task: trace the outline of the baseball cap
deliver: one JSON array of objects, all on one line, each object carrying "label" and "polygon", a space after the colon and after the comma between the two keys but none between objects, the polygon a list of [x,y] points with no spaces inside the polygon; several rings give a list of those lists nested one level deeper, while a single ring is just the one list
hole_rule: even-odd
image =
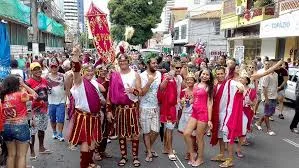
[{"label": "baseball cap", "polygon": [[32,70],[38,67],[41,68],[41,66],[38,62],[34,62],[30,64],[30,70]]}]

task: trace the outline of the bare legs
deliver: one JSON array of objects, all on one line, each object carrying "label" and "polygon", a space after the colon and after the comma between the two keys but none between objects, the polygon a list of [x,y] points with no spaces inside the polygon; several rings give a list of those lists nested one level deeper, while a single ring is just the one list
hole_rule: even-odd
[{"label": "bare legs", "polygon": [[26,166],[26,156],[28,148],[29,147],[28,142],[25,142],[13,141],[11,142],[6,142],[8,149],[7,166],[7,168],[16,168],[14,167],[21,168],[25,168]]},{"label": "bare legs", "polygon": [[184,138],[185,142],[187,145],[187,151],[190,155],[190,159],[191,163],[194,162],[195,162],[195,152],[196,152],[198,151],[194,151],[193,145],[193,141],[191,136],[192,134],[192,133],[197,126],[197,120],[191,117],[190,118],[184,131]]},{"label": "bare legs", "polygon": [[[190,154],[190,160],[193,166],[197,166],[201,165],[204,161],[203,159],[204,151],[204,136],[206,132],[207,127],[207,123],[199,121],[191,117],[188,122],[186,128],[184,132],[184,138],[187,145],[188,151]],[[195,153],[193,146],[193,141],[191,137],[191,135],[193,131],[196,127],[197,135],[198,152],[197,150]],[[195,158],[196,153],[197,153],[197,157]]]},{"label": "bare legs", "polygon": [[152,154],[153,150],[152,148],[154,143],[158,136],[158,133],[153,131],[149,132],[151,133],[145,134],[144,135],[144,142],[146,147],[147,153],[146,161],[150,161],[153,156]]}]

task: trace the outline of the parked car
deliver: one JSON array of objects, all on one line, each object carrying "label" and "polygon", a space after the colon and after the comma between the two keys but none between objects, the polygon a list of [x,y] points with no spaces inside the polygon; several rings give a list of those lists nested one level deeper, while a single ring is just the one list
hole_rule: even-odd
[{"label": "parked car", "polygon": [[296,83],[298,79],[299,81],[299,68],[295,67],[293,68],[289,68],[289,72],[288,70],[289,75],[289,79],[288,79],[286,88],[285,93],[285,98],[289,100],[294,101],[296,100],[295,92],[296,88]]}]

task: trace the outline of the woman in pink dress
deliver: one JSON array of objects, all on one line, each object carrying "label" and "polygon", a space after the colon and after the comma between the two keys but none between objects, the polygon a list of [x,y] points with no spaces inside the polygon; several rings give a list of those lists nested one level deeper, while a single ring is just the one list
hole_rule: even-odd
[{"label": "woman in pink dress", "polygon": [[[185,142],[186,141],[188,145],[188,151],[190,154],[190,160],[188,163],[195,167],[199,166],[204,163],[203,155],[204,151],[204,136],[206,132],[208,127],[212,130],[212,124],[211,119],[212,115],[213,95],[213,79],[212,72],[207,69],[205,69],[199,72],[199,83],[194,85],[193,94],[193,109],[192,114],[184,131]],[[192,131],[196,128],[198,148],[197,152],[193,151],[193,142],[191,137]],[[197,157],[195,157],[196,155],[197,153]]]}]

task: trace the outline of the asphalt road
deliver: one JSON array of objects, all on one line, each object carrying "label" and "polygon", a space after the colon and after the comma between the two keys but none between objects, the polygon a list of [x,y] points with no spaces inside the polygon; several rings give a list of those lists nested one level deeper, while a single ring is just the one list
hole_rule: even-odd
[{"label": "asphalt road", "polygon": [[[294,109],[287,103],[285,107],[285,120],[278,119],[277,114],[274,117],[275,121],[271,122],[272,129],[278,134],[272,137],[267,135],[264,131],[259,131],[254,128],[253,137],[250,139],[251,145],[247,147],[244,147],[244,151],[245,157],[241,159],[235,159],[235,167],[246,168],[299,168],[299,135],[290,132],[289,128],[289,124],[294,114]],[[69,150],[66,142],[60,142],[51,139],[51,132],[49,128],[46,141],[46,147],[55,152],[49,155],[39,155],[37,161],[28,163],[32,165],[36,168],[79,168],[79,151],[73,151]],[[175,132],[174,137],[174,149],[176,150],[178,159],[176,162],[169,161],[167,155],[161,154],[162,148],[162,143],[158,138],[155,148],[159,155],[159,157],[154,159],[152,163],[147,163],[143,160],[145,159],[144,146],[142,142],[140,145],[140,149],[139,156],[142,168],[181,168],[190,167],[184,159],[185,147],[183,139],[179,133]],[[107,151],[113,155],[113,158],[104,160],[97,163],[104,168],[111,168],[118,167],[117,164],[120,158],[120,154],[117,141],[113,141],[108,146]],[[205,163],[200,167],[205,168],[218,168],[218,163],[212,162],[209,159],[218,153],[218,147],[212,147],[209,143],[209,138],[206,136],[205,155]],[[131,157],[129,157],[129,161],[125,167],[133,167]],[[131,150],[129,147],[128,154],[130,155]]]}]

